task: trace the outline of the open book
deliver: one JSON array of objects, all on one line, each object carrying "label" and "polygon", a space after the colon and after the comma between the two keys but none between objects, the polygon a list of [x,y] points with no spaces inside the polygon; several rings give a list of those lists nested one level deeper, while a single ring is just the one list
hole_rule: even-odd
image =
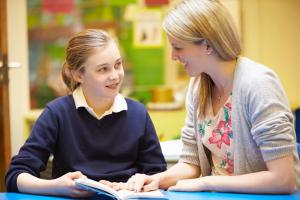
[{"label": "open book", "polygon": [[96,193],[101,195],[105,195],[114,199],[120,200],[124,200],[132,198],[146,198],[163,199],[167,199],[162,193],[160,190],[158,190],[147,192],[137,192],[126,190],[121,190],[117,191],[113,189],[108,186],[96,181],[90,179],[86,179],[80,178],[78,179],[74,179],[76,184],[84,189],[90,190],[96,192]]}]

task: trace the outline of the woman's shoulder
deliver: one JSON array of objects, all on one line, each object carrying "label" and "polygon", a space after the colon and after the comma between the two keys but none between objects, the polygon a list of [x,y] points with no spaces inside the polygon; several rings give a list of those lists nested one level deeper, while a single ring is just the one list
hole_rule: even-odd
[{"label": "woman's shoulder", "polygon": [[247,58],[242,58],[239,62],[237,72],[235,76],[234,85],[233,91],[235,99],[239,98],[241,102],[251,101],[252,102],[259,102],[268,101],[272,99],[277,99],[279,96],[281,99],[281,101],[286,101],[286,95],[282,86],[280,79],[274,71],[268,67],[264,65],[251,60]]},{"label": "woman's shoulder", "polygon": [[263,64],[257,62],[248,58],[244,57],[240,57],[238,60],[236,72],[238,78],[239,75],[244,75],[241,79],[245,80],[245,79],[254,77],[258,79],[267,77],[262,75],[268,75],[277,76],[275,72],[269,67]]},{"label": "woman's shoulder", "polygon": [[235,85],[242,87],[251,88],[256,88],[263,85],[270,83],[270,81],[274,82],[274,81],[279,83],[279,79],[276,73],[270,68],[265,65],[262,64],[254,61],[248,58],[242,57],[238,59],[237,67],[235,77]]}]

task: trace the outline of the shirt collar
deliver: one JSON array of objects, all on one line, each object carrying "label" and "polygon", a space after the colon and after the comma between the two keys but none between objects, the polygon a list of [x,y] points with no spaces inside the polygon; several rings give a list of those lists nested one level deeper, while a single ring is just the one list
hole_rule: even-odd
[{"label": "shirt collar", "polygon": [[106,111],[105,111],[103,115],[99,116],[97,116],[97,115],[94,111],[87,103],[82,90],[81,86],[79,86],[73,91],[72,95],[75,103],[76,109],[79,109],[80,107],[84,107],[89,113],[99,120],[105,116],[113,113],[117,113],[128,109],[127,104],[125,99],[122,95],[118,93],[114,100],[113,105]]}]

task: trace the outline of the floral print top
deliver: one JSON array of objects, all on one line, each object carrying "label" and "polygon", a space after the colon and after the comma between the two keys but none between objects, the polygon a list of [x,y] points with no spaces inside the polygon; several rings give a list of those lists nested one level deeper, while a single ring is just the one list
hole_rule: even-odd
[{"label": "floral print top", "polygon": [[231,94],[228,99],[215,116],[214,117],[211,101],[208,105],[208,113],[207,117],[203,120],[199,120],[198,125],[198,131],[201,136],[203,145],[209,149],[211,153],[212,162],[213,166],[212,167],[212,175],[231,175],[234,173],[233,158],[233,134],[232,130],[231,109]]}]

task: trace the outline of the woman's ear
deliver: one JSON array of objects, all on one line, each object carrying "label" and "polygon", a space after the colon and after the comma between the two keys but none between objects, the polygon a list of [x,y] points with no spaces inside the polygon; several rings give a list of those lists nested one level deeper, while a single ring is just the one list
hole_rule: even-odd
[{"label": "woman's ear", "polygon": [[203,46],[204,44],[206,48],[205,51],[206,54],[209,55],[213,52],[213,49],[207,40],[205,40],[203,44]]},{"label": "woman's ear", "polygon": [[72,69],[71,74],[73,78],[76,82],[82,83],[82,73],[78,70],[73,70]]}]

